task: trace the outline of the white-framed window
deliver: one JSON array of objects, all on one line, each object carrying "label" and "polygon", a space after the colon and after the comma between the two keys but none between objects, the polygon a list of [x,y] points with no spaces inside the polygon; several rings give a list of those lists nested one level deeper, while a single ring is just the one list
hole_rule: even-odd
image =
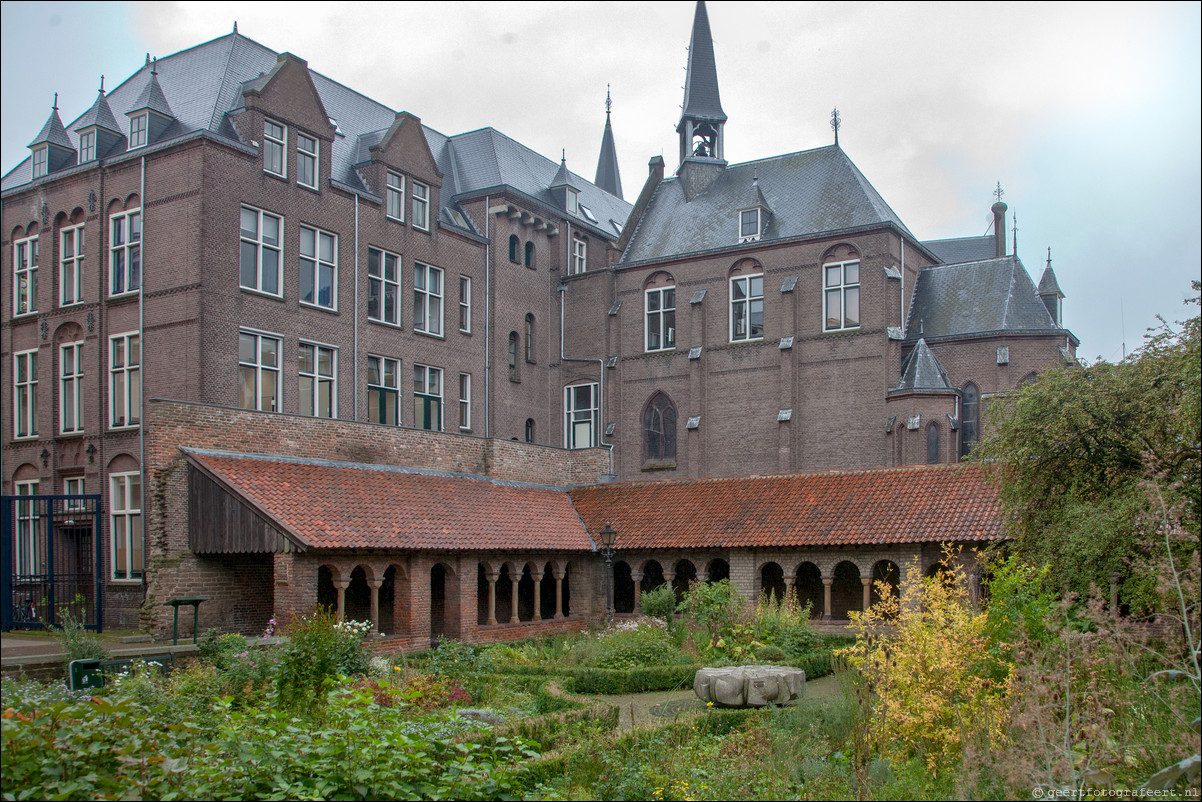
[{"label": "white-framed window", "polygon": [[319,142],[316,138],[301,134],[297,135],[297,157],[298,163],[297,184],[312,189],[318,189],[319,183]]},{"label": "white-framed window", "polygon": [[110,296],[116,296],[135,292],[140,288],[141,262],[142,215],[140,210],[134,210],[110,217],[111,228],[110,245]]},{"label": "white-framed window", "polygon": [[472,427],[471,416],[471,374],[461,373],[459,376],[459,430],[470,431]]},{"label": "white-framed window", "polygon": [[463,333],[471,333],[472,326],[471,321],[472,286],[470,277],[460,275],[459,283],[460,296],[459,303],[459,331]]},{"label": "white-framed window", "polygon": [[[31,578],[38,574],[42,562],[38,544],[43,538],[39,537],[43,527],[44,517],[39,514],[38,505],[32,500],[17,500],[16,505],[16,516],[17,528],[14,546],[14,569],[18,578]],[[14,482],[15,495],[19,497],[31,497],[37,495],[38,480]]]},{"label": "white-framed window", "polygon": [[148,140],[148,112],[144,112],[130,118],[129,150],[147,145]]},{"label": "white-framed window", "polygon": [[243,205],[240,212],[240,287],[282,298],[282,249],[284,222],[281,217]]},{"label": "white-framed window", "polygon": [[730,338],[731,342],[763,339],[763,274],[731,277],[730,282]]},{"label": "white-framed window", "polygon": [[110,428],[137,426],[140,422],[141,392],[140,369],[140,338],[137,332],[115,335],[110,338]]},{"label": "white-framed window", "polygon": [[443,269],[419,263],[414,263],[414,331],[441,336],[443,332]]},{"label": "white-framed window", "polygon": [[405,177],[399,174],[388,171],[386,179],[386,216],[400,222],[404,222]]},{"label": "white-framed window", "polygon": [[61,230],[60,265],[60,305],[65,306],[79,303],[83,301],[82,281],[85,247],[85,228],[83,224]]},{"label": "white-framed window", "polygon": [[298,351],[298,364],[300,414],[319,417],[332,418],[337,416],[337,376],[336,371],[337,349],[327,346],[301,342]]},{"label": "white-framed window", "polygon": [[757,207],[751,209],[741,210],[739,213],[739,243],[755,241],[759,239],[761,235],[761,209]]},{"label": "white-framed window", "polygon": [[36,179],[48,175],[48,147],[44,146],[33,150],[32,159],[32,178]]},{"label": "white-framed window", "polygon": [[824,265],[824,327],[826,331],[856,328],[860,326],[859,281],[859,260]]},{"label": "white-framed window", "polygon": [[414,427],[434,431],[442,431],[442,382],[443,372],[441,368],[418,365],[414,365]]},{"label": "white-framed window", "polygon": [[32,437],[38,435],[37,405],[37,385],[38,381],[37,366],[38,350],[31,350],[14,354],[14,399],[13,403],[14,417],[14,438]]},{"label": "white-framed window", "polygon": [[587,240],[579,238],[573,238],[573,254],[571,272],[573,274],[581,273],[587,271]]},{"label": "white-framed window", "polygon": [[112,545],[112,579],[116,581],[140,580],[144,571],[144,555],[141,508],[141,476],[139,472],[110,475],[110,498]]},{"label": "white-framed window", "polygon": [[565,201],[566,211],[570,214],[579,215],[579,192],[569,187],[565,192]]},{"label": "white-framed window", "polygon": [[399,396],[400,361],[396,359],[368,355],[368,421],[395,426],[400,425]]},{"label": "white-framed window", "polygon": [[267,173],[286,178],[286,154],[287,128],[283,125],[270,120],[264,120],[264,142],[263,147],[264,169]]},{"label": "white-framed window", "polygon": [[301,304],[316,306],[331,310],[336,310],[337,290],[337,251],[338,239],[336,235],[323,231],[302,226],[300,230],[299,260],[300,270],[299,295]]},{"label": "white-framed window", "polygon": [[412,223],[415,229],[429,230],[429,186],[415,181],[412,184]]},{"label": "white-framed window", "polygon": [[280,373],[281,341],[278,337],[252,332],[242,331],[239,335],[240,408],[273,412],[278,411],[280,394]]},{"label": "white-framed window", "polygon": [[60,348],[60,432],[64,434],[81,433],[84,429],[83,400],[83,366],[82,353],[84,342],[63,344]]},{"label": "white-framed window", "polygon": [[645,294],[645,351],[671,350],[675,348],[675,286],[646,289]]},{"label": "white-framed window", "polygon": [[[85,477],[81,477],[63,478],[63,495],[85,495]],[[71,499],[66,502],[64,506],[64,510],[75,511],[82,511],[86,509],[86,505],[84,499]]]},{"label": "white-framed window", "polygon": [[30,314],[37,311],[37,273],[39,257],[39,238],[35,236],[15,241],[13,246],[14,288],[14,315]]},{"label": "white-framed window", "polygon": [[368,320],[399,326],[401,322],[400,307],[400,277],[401,261],[399,256],[376,248],[368,248],[369,291],[368,304]]},{"label": "white-framed window", "polygon": [[565,390],[564,408],[565,412],[565,447],[571,449],[596,447],[600,421],[598,383],[589,383],[567,386]]},{"label": "white-framed window", "polygon": [[80,134],[79,139],[79,162],[82,164],[96,159],[96,130],[89,130]]}]

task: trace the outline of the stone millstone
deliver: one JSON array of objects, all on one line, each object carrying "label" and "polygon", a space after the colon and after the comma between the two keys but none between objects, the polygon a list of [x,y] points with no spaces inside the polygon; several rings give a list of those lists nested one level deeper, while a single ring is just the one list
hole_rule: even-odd
[{"label": "stone millstone", "polygon": [[762,707],[771,704],[781,705],[791,703],[805,694],[805,671],[794,667],[753,665],[745,666],[699,669],[695,674],[694,690],[698,698],[717,707],[732,708]]}]

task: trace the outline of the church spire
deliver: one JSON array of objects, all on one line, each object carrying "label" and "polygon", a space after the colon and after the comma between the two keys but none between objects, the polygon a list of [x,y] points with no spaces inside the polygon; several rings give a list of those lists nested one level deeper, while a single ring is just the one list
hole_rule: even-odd
[{"label": "church spire", "polygon": [[681,162],[691,158],[707,159],[724,163],[722,128],[727,118],[721,107],[712,38],[704,0],[699,0],[696,7],[688,58],[682,115],[677,128],[680,139],[680,154]]},{"label": "church spire", "polygon": [[608,85],[607,87],[606,108],[606,118],[601,148],[598,161],[596,176],[594,183],[602,189],[617,197],[622,199],[622,191],[616,151],[610,118],[612,103]]}]

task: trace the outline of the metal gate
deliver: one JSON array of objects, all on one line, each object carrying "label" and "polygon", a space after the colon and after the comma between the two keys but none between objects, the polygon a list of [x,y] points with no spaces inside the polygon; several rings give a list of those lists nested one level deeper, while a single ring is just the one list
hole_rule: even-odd
[{"label": "metal gate", "polygon": [[101,496],[97,495],[5,495],[0,500],[0,629],[41,628],[61,624],[64,610],[89,629],[102,630]]}]

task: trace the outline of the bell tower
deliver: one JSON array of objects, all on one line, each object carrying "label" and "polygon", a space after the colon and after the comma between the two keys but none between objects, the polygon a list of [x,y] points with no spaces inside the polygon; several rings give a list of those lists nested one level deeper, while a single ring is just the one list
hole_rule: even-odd
[{"label": "bell tower", "polygon": [[697,3],[689,49],[682,115],[677,127],[679,137],[681,165],[690,160],[701,160],[725,165],[723,134],[723,127],[727,118],[721,107],[712,38],[705,2],[701,0]]}]

